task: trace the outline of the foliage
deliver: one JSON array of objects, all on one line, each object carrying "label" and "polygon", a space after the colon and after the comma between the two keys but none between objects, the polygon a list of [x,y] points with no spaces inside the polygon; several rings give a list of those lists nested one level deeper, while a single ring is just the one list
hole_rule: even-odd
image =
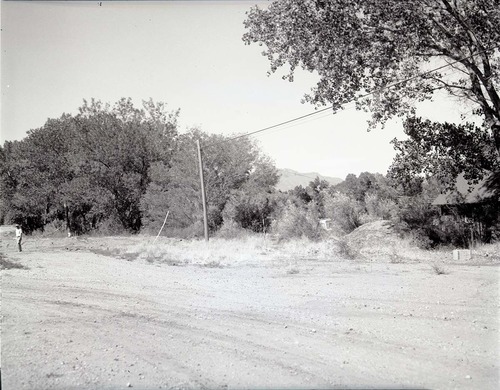
[{"label": "foliage", "polygon": [[[293,81],[295,69],[299,67],[318,74],[320,80],[305,99],[317,105],[332,104],[335,111],[348,101],[356,100],[358,107],[372,112],[372,125],[385,122],[394,115],[405,116],[414,114],[416,102],[431,98],[436,91],[444,91],[451,95],[471,101],[476,105],[477,113],[482,114],[498,151],[500,147],[500,100],[498,93],[500,59],[498,42],[500,42],[500,5],[498,0],[465,0],[461,1],[443,0],[368,0],[362,1],[334,0],[277,0],[264,9],[254,6],[247,14],[243,39],[248,44],[255,42],[267,46],[263,54],[269,59],[271,73],[288,63],[290,72],[283,78]],[[451,64],[446,70],[428,73],[423,77],[415,77],[436,63]],[[368,93],[368,98],[360,98]]]},{"label": "foliage", "polygon": [[396,216],[398,212],[398,206],[396,202],[392,199],[383,198],[378,194],[367,194],[365,197],[365,207],[368,215],[375,219],[390,220]]},{"label": "foliage", "polygon": [[272,232],[277,235],[280,239],[284,240],[305,237],[311,240],[317,240],[321,237],[322,231],[319,222],[319,215],[316,204],[311,203],[308,205],[304,205],[299,202],[293,202],[289,198],[278,213],[272,224]]},{"label": "foliage", "polygon": [[80,109],[80,113],[75,119],[79,129],[78,136],[78,145],[84,152],[85,159],[80,159],[80,169],[84,170],[89,173],[93,182],[108,192],[112,200],[112,208],[125,228],[137,232],[141,226],[140,198],[145,192],[149,182],[148,171],[153,162],[158,161],[169,162],[173,148],[173,142],[177,134],[176,128],[177,112],[169,113],[164,112],[164,105],[156,105],[150,101],[144,103],[145,109],[141,110],[135,108],[130,99],[121,99],[112,108],[97,101],[92,100],[89,105],[86,101]]},{"label": "foliage", "polygon": [[7,210],[7,219],[12,222],[22,224],[24,231],[29,232],[43,227],[45,223],[63,213],[64,191],[66,184],[72,180],[71,156],[73,147],[72,142],[72,137],[75,131],[71,116],[64,115],[59,119],[49,119],[44,127],[29,132],[27,138],[20,142],[6,142],[3,149],[2,174],[3,187],[2,192],[2,198]]},{"label": "foliage", "polygon": [[121,99],[112,106],[93,99],[84,103],[75,116],[65,114],[58,119],[49,119],[43,127],[30,131],[27,138],[17,142],[6,142],[0,150],[0,172],[2,183],[0,218],[5,222],[21,223],[27,234],[55,221],[63,221],[72,233],[80,234],[97,229],[110,233],[122,230],[136,232],[143,228],[157,231],[163,222],[166,211],[170,211],[167,228],[185,236],[198,235],[202,219],[198,162],[195,141],[200,140],[203,147],[204,168],[210,229],[216,231],[223,224],[223,212],[230,199],[231,203],[226,214],[244,228],[259,231],[270,226],[270,217],[273,207],[272,194],[279,177],[273,162],[261,154],[255,143],[246,138],[230,142],[222,136],[210,136],[196,129],[182,135],[177,134],[178,111],[167,112],[164,104],[145,101],[142,109],[135,108],[130,99]]},{"label": "foliage", "polygon": [[333,224],[339,227],[343,232],[348,233],[352,231],[363,224],[363,218],[366,213],[364,206],[362,203],[342,193],[335,193],[333,194],[327,194],[325,201],[325,213],[327,217],[332,219]]},{"label": "foliage", "polygon": [[176,148],[173,153],[170,166],[162,165],[153,165],[150,170],[151,181],[141,203],[146,226],[159,223],[160,217],[158,210],[171,210],[170,227],[186,228],[191,225],[202,222],[203,213],[200,192],[200,184],[196,140],[200,140],[202,147],[205,183],[208,207],[209,227],[212,232],[220,228],[224,222],[234,221],[243,228],[259,231],[269,227],[272,208],[272,191],[278,180],[278,173],[272,162],[267,157],[263,156],[255,144],[247,138],[240,138],[238,142],[230,141],[221,136],[206,134],[196,128],[178,138]]},{"label": "foliage", "polygon": [[230,239],[237,239],[241,240],[247,238],[251,234],[252,234],[250,230],[242,228],[238,223],[232,220],[224,221],[224,222],[220,229],[217,231],[216,236],[217,238]]},{"label": "foliage", "polygon": [[438,211],[434,208],[430,207],[430,200],[423,195],[411,197],[401,197],[399,204],[399,210],[398,214],[394,219],[394,227],[396,232],[406,236],[411,236],[421,247],[428,248],[440,241],[435,231],[435,222],[439,216]]},{"label": "foliage", "polygon": [[294,188],[288,191],[289,195],[298,199],[305,204],[307,204],[313,200],[312,195],[310,192],[310,185],[305,188],[301,185],[299,185]]},{"label": "foliage", "polygon": [[276,202],[273,194],[263,193],[251,193],[240,190],[233,193],[228,201],[224,209],[223,216],[223,220],[235,222],[241,228],[263,233],[269,230],[271,223],[271,217],[276,207]]},{"label": "foliage", "polygon": [[379,219],[391,219],[398,211],[397,203],[398,193],[387,178],[380,174],[374,174],[367,172],[362,172],[358,177],[353,174],[347,175],[346,180],[324,191],[323,194],[325,205],[325,216],[332,219],[334,224],[347,234],[364,223]]},{"label": "foliage", "polygon": [[428,178],[432,177],[438,180],[443,189],[454,189],[456,177],[461,174],[471,183],[476,183],[491,171],[500,171],[500,162],[497,158],[494,144],[488,134],[482,129],[470,123],[459,125],[447,123],[437,123],[417,118],[408,118],[404,124],[404,131],[408,139],[401,141],[394,139],[392,142],[397,153],[389,170],[389,176],[404,187],[409,187],[416,177],[424,176]]},{"label": "foliage", "polygon": [[436,275],[445,275],[449,273],[445,268],[440,265],[436,264],[433,264],[432,267],[433,270]]},{"label": "foliage", "polygon": [[340,240],[338,243],[338,252],[341,257],[347,259],[352,260],[356,259],[360,257],[360,253],[350,245],[349,244],[346,240]]},{"label": "foliage", "polygon": [[261,156],[256,161],[253,169],[246,182],[242,184],[241,188],[231,191],[231,195],[226,204],[223,211],[223,218],[224,222],[231,221],[235,222],[242,228],[264,233],[269,230],[271,223],[272,216],[277,207],[277,198],[274,192],[274,187],[277,183],[279,178],[277,170],[272,162],[266,157]]},{"label": "foliage", "polygon": [[42,227],[53,220],[65,220],[69,230],[75,233],[82,233],[99,227],[107,219],[117,220],[124,229],[137,232],[141,225],[140,200],[149,182],[148,169],[156,160],[168,164],[176,135],[176,121],[178,112],[167,113],[163,104],[155,104],[151,101],[143,102],[144,109],[136,109],[130,99],[121,99],[112,107],[95,100],[85,101],[76,117],[65,114],[58,119],[49,119],[43,127],[30,131],[24,140],[16,142],[6,142],[2,151],[1,169],[2,181],[5,187],[2,191],[2,203],[5,220],[22,224],[26,233]]},{"label": "foliage", "polygon": [[324,195],[325,191],[331,186],[326,180],[321,180],[318,176],[314,180],[309,183],[308,187],[312,202],[316,205],[320,219],[325,217]]},{"label": "foliage", "polygon": [[316,177],[313,181],[309,182],[308,186],[304,188],[302,185],[297,186],[294,188],[288,191],[288,195],[294,199],[299,200],[302,204],[307,205],[310,203],[314,204],[317,209],[320,218],[325,218],[324,203],[324,192],[331,187],[330,186],[329,182]]}]

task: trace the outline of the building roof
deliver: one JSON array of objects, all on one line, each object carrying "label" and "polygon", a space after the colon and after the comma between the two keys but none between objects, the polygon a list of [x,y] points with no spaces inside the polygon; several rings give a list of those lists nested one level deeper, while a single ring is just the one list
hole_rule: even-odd
[{"label": "building roof", "polygon": [[449,191],[443,194],[438,195],[431,205],[447,205],[470,204],[480,203],[495,196],[494,192],[486,187],[487,178],[485,178],[476,184],[469,184],[462,173],[456,180],[456,191]]}]

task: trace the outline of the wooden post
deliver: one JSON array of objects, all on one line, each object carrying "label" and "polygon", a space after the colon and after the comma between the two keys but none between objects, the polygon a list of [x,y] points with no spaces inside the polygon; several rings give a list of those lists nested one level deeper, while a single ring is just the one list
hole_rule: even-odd
[{"label": "wooden post", "polygon": [[204,218],[204,231],[205,241],[209,242],[208,221],[207,206],[206,199],[206,195],[204,182],[203,165],[201,152],[201,148],[199,140],[197,140],[197,146],[199,162],[200,179],[203,210]]}]

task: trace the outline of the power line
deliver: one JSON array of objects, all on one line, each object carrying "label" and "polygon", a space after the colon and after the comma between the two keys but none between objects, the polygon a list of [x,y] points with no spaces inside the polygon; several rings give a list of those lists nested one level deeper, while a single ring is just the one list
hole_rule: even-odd
[{"label": "power line", "polygon": [[259,133],[293,122],[315,115],[333,108],[333,106],[330,106],[317,111],[294,118],[268,127],[251,132],[240,135],[221,141],[206,145],[205,148],[224,143],[240,138],[246,137],[252,135]]},{"label": "power line", "polygon": [[[414,76],[393,83],[351,99],[342,104],[340,108],[348,104],[352,103],[388,89],[408,82],[418,78],[422,78],[430,74],[454,65],[481,53],[480,51],[469,55],[425,72],[420,73]],[[206,148],[225,143],[241,138],[246,137],[267,131],[303,119],[316,115],[334,108],[334,106],[332,105],[325,108],[285,121],[254,131],[232,137],[221,141],[208,144],[203,147]],[[484,50],[484,52],[499,48],[500,46],[497,46]]]}]

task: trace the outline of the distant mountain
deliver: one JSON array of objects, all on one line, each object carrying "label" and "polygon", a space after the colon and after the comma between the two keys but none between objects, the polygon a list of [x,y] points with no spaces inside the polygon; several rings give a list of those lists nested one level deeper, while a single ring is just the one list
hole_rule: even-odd
[{"label": "distant mountain", "polygon": [[276,187],[279,191],[280,190],[284,192],[294,188],[299,185],[305,187],[318,176],[320,179],[328,181],[332,185],[338,184],[344,180],[339,178],[333,177],[329,177],[321,175],[315,172],[306,173],[302,173],[289,169],[279,169],[280,179]]}]

